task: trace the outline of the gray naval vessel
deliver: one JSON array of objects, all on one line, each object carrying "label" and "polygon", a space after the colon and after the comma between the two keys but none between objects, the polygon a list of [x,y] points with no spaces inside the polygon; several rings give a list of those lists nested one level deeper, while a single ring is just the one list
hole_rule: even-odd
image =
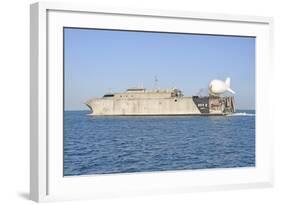
[{"label": "gray naval vessel", "polygon": [[235,112],[234,96],[222,96],[222,94],[226,92],[235,93],[230,87],[230,78],[228,78],[224,81],[218,80],[211,81],[208,88],[209,92],[209,96],[184,96],[182,90],[174,88],[170,89],[154,89],[148,90],[144,88],[140,87],[129,88],[124,92],[106,94],[102,97],[98,98],[94,98],[87,101],[86,104],[91,110],[91,115],[100,116],[160,116],[164,115],[168,116],[177,115],[204,115],[208,116],[213,115],[227,115]]}]

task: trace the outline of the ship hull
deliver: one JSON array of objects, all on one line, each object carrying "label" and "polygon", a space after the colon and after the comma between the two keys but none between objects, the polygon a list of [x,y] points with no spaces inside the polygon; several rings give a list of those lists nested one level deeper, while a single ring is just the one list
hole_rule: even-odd
[{"label": "ship hull", "polygon": [[90,115],[101,116],[186,116],[190,115],[194,116],[227,115],[235,112],[234,101],[234,97],[200,97],[194,96],[192,97],[169,98],[149,99],[144,98],[140,99],[126,99],[104,98],[98,98],[90,100],[85,104],[92,110]]}]

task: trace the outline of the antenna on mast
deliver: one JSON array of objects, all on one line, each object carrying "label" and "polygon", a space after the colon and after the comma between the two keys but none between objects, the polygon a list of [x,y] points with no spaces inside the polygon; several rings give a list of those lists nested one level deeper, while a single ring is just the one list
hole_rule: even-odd
[{"label": "antenna on mast", "polygon": [[158,79],[156,74],[154,77],[154,85],[155,89],[158,89]]}]

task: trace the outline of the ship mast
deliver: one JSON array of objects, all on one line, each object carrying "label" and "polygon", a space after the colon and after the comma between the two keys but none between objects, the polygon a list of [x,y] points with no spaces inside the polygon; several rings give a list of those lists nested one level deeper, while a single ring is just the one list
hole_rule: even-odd
[{"label": "ship mast", "polygon": [[158,79],[156,74],[154,77],[154,86],[157,91],[158,89]]}]

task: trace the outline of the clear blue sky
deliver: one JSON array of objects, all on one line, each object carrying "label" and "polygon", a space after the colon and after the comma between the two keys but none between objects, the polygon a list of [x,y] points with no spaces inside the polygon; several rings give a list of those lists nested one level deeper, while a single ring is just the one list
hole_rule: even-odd
[{"label": "clear blue sky", "polygon": [[142,85],[147,88],[154,88],[154,76],[158,76],[158,85],[161,88],[174,87],[180,88],[186,96],[196,95],[200,89],[204,89],[206,93],[209,82],[213,79],[220,79],[224,80],[227,76],[231,78],[231,87],[235,92],[236,105],[238,109],[255,109],[255,38],[251,37],[224,36],[164,33],[121,31],[87,29],[65,28],[64,32],[65,42],[64,46],[65,64],[64,70],[65,74],[65,110],[86,110],[85,101],[93,97],[99,97],[110,91],[115,92],[123,91],[130,87],[135,86]]}]

